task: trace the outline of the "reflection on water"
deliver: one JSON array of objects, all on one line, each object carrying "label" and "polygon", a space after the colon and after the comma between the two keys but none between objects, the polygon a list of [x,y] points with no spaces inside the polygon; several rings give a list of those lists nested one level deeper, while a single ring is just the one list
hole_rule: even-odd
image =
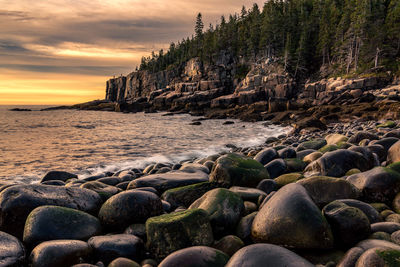
[{"label": "reflection on water", "polygon": [[188,115],[162,116],[162,113],[148,114],[141,113],[129,114],[108,112],[65,110],[53,111],[12,112],[6,109],[10,107],[1,106],[0,111],[0,181],[17,181],[30,182],[36,180],[49,170],[66,170],[80,174],[82,177],[102,171],[136,167],[143,167],[150,162],[177,162],[189,158],[212,154],[221,151],[228,143],[240,146],[250,146],[260,144],[269,136],[276,136],[283,133],[289,129],[276,126],[263,127],[261,123],[248,123],[237,121],[233,124],[223,125],[221,120],[205,120],[198,126],[188,125],[195,118]]}]

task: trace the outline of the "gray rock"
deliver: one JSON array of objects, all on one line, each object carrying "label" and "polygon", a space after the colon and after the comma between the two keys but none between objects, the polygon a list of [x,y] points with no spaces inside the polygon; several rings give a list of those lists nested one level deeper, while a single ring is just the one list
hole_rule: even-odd
[{"label": "gray rock", "polygon": [[256,244],[248,246],[241,249],[233,255],[225,267],[235,267],[239,266],[254,267],[261,267],[259,266],[268,267],[310,267],[314,266],[310,262],[291,251],[282,247],[271,244]]},{"label": "gray rock", "polygon": [[244,246],[244,244],[242,240],[238,237],[233,235],[227,235],[229,236],[225,236],[219,240],[214,243],[213,247],[223,252],[229,256],[231,257],[231,256]]},{"label": "gray rock", "polygon": [[54,206],[42,206],[33,210],[29,215],[26,221],[24,231],[23,241],[31,246],[34,246],[44,241],[63,239],[82,240],[86,240],[93,236],[101,233],[101,226],[99,220],[95,217],[82,211],[69,208]]},{"label": "gray rock", "polygon": [[339,201],[349,206],[357,208],[361,210],[368,218],[371,224],[383,221],[383,219],[379,212],[373,207],[369,204],[358,200],[352,199],[341,199],[337,201]]},{"label": "gray rock", "polygon": [[272,148],[266,148],[255,155],[254,159],[264,165],[275,159],[279,157],[279,156],[276,150]]},{"label": "gray rock", "polygon": [[357,144],[361,141],[365,139],[372,140],[376,140],[380,138],[375,134],[363,131],[359,131],[361,132],[358,132],[349,138],[348,142],[352,144]]},{"label": "gray rock", "polygon": [[276,181],[272,179],[264,179],[257,185],[257,189],[258,189],[268,194],[278,189],[278,185]]},{"label": "gray rock", "polygon": [[238,237],[246,243],[250,243],[251,239],[251,230],[253,221],[258,212],[254,212],[250,214],[243,217],[242,217],[237,226],[235,232]]},{"label": "gray rock", "polygon": [[392,222],[379,222],[371,225],[371,228],[372,232],[385,232],[391,234],[396,231],[399,231],[400,229],[400,223]]},{"label": "gray rock", "polygon": [[229,188],[229,190],[237,194],[241,197],[243,201],[246,201],[257,202],[258,198],[261,196],[265,196],[267,195],[265,192],[258,189],[253,188],[243,187],[234,186],[234,187]]},{"label": "gray rock", "polygon": [[78,175],[63,171],[50,171],[42,178],[41,183],[47,181],[53,180],[57,180],[65,182],[69,179],[74,178],[78,178]]},{"label": "gray rock", "polygon": [[280,245],[290,248],[299,249],[311,249],[315,248],[326,249],[333,247],[333,239],[332,232],[326,220],[317,206],[315,205],[304,187],[298,184],[290,184],[283,187],[273,195],[257,214],[253,222],[252,229],[252,238],[257,242],[262,242]]},{"label": "gray rock", "polygon": [[364,252],[357,261],[355,265],[355,267],[377,267],[396,266],[400,266],[400,250],[387,248],[373,248]]},{"label": "gray rock", "polygon": [[285,173],[286,173],[287,169],[286,162],[282,159],[277,159],[273,160],[264,166],[272,179],[276,178]]},{"label": "gray rock", "polygon": [[354,267],[358,259],[364,252],[364,250],[358,247],[353,247],[347,251],[345,255],[342,259],[337,266],[338,267]]},{"label": "gray rock", "polygon": [[400,141],[397,141],[396,143],[392,145],[388,151],[387,162],[388,164],[400,161]]},{"label": "gray rock", "polygon": [[153,193],[139,190],[129,190],[115,195],[106,201],[100,209],[98,217],[104,226],[109,229],[119,230],[123,230],[129,225],[135,223],[144,223],[148,218],[162,214],[163,210],[161,201],[159,197]]},{"label": "gray rock", "polygon": [[23,266],[23,264],[25,260],[25,249],[22,243],[15,237],[4,232],[0,232],[0,265],[3,266]]}]

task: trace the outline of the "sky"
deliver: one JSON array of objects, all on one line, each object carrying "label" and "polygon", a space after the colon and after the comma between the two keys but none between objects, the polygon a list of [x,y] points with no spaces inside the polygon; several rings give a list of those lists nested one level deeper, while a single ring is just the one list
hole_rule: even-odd
[{"label": "sky", "polygon": [[202,12],[204,25],[218,22],[221,16],[240,12],[243,5],[249,8],[256,2],[261,8],[264,1],[254,0],[206,0],[198,1],[176,0],[37,0],[0,0],[0,105],[61,104],[72,104],[104,98],[106,80],[114,76],[125,75],[133,71],[139,63],[142,56],[147,56],[153,51],[168,48],[170,43],[192,35],[197,12]]}]

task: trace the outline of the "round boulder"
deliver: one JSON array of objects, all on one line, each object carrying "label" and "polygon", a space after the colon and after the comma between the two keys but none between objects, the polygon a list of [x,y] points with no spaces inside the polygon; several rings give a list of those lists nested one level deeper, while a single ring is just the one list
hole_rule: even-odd
[{"label": "round boulder", "polygon": [[0,265],[3,266],[22,266],[24,261],[25,261],[25,250],[23,244],[15,237],[8,234],[4,232],[0,232]]}]

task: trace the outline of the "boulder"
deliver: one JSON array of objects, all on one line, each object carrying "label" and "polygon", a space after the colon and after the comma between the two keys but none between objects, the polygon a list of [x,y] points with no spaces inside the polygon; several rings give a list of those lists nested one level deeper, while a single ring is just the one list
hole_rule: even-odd
[{"label": "boulder", "polygon": [[387,222],[380,222],[372,224],[371,227],[372,232],[384,232],[390,234],[391,234],[396,231],[400,230],[400,223],[393,222],[389,222],[385,221]]},{"label": "boulder", "polygon": [[243,217],[242,217],[237,226],[235,232],[238,237],[242,240],[247,243],[250,243],[251,239],[251,230],[253,221],[258,212],[254,212],[250,214]]},{"label": "boulder", "polygon": [[337,201],[333,201],[327,205],[323,209],[323,213],[329,223],[331,227],[337,243],[346,247],[348,247],[368,237],[371,232],[370,222],[368,218],[359,208],[351,207],[341,202]]},{"label": "boulder", "polygon": [[101,233],[101,226],[99,220],[95,217],[82,211],[69,208],[54,206],[42,206],[33,210],[29,215],[26,221],[24,230],[23,241],[31,246],[34,246],[44,241],[63,239],[82,240],[86,240],[93,236]]},{"label": "boulder", "polygon": [[133,189],[143,187],[151,187],[155,188],[158,192],[162,193],[167,190],[173,188],[194,184],[208,181],[208,175],[201,171],[194,172],[174,171],[170,171],[172,172],[158,174],[154,174],[142,177],[134,180],[130,182],[127,189]]},{"label": "boulder", "polygon": [[297,151],[300,151],[310,149],[317,150],[321,148],[327,144],[327,141],[324,139],[314,139],[316,140],[312,140],[301,143],[297,148]]},{"label": "boulder", "polygon": [[286,173],[287,169],[287,166],[285,160],[281,159],[277,159],[273,160],[264,166],[266,167],[265,168],[269,174],[270,178],[274,179],[280,176],[285,173]]},{"label": "boulder", "polygon": [[234,186],[234,187],[229,188],[229,190],[235,193],[241,197],[243,201],[249,201],[254,202],[256,203],[260,196],[265,196],[267,195],[265,192],[258,189],[253,188],[243,187]]},{"label": "boulder", "polygon": [[91,214],[96,214],[99,209],[102,202],[101,197],[95,192],[91,190],[78,188],[34,184],[36,185],[18,185],[10,187],[0,193],[0,229],[13,235],[18,237],[22,237],[25,221],[30,212],[34,209],[40,206],[49,205],[61,206],[75,209],[90,213]]},{"label": "boulder", "polygon": [[297,183],[302,185],[307,191],[309,195],[313,200],[315,204],[321,208],[327,204],[335,200],[342,199],[355,199],[359,198],[361,194],[360,190],[350,183],[345,180],[340,178],[336,178],[320,176],[316,176],[299,180]]},{"label": "boulder", "polygon": [[0,232],[0,265],[3,266],[22,266],[25,261],[25,249],[22,243],[15,237],[4,232]]},{"label": "boulder", "polygon": [[364,250],[358,247],[354,247],[350,249],[346,252],[346,253],[342,259],[338,264],[337,267],[354,267],[358,259],[364,252]]},{"label": "boulder", "polygon": [[134,260],[140,260],[143,250],[143,243],[141,239],[133,235],[127,234],[114,234],[116,235],[96,236],[91,238],[87,241],[93,251],[93,255],[96,261],[101,261],[106,264],[110,263],[114,259],[119,257],[123,257],[128,258]]},{"label": "boulder", "polygon": [[268,179],[269,177],[268,173],[262,164],[250,158],[237,154],[232,154],[232,153],[223,156],[217,159],[210,175],[210,182],[216,182],[226,187],[233,186],[256,187],[259,182],[264,179]]},{"label": "boulder", "polygon": [[360,256],[355,265],[355,267],[375,267],[396,266],[400,266],[400,250],[393,249],[387,248],[373,248],[366,251]]},{"label": "boulder", "polygon": [[346,142],[348,139],[347,137],[341,134],[333,133],[335,134],[330,134],[325,137],[325,139],[327,143],[327,145],[336,145],[342,142]]},{"label": "boulder", "polygon": [[338,200],[338,201],[343,203],[349,206],[357,208],[361,210],[368,218],[370,222],[370,224],[375,224],[373,223],[381,222],[383,219],[379,212],[372,206],[370,204],[363,202],[359,200],[351,199],[342,199]]},{"label": "boulder", "polygon": [[162,214],[163,210],[160,198],[155,194],[150,192],[139,190],[129,190],[115,195],[106,201],[100,209],[98,217],[104,226],[109,229],[122,230],[132,223],[144,223],[148,218]]},{"label": "boulder", "polygon": [[172,213],[150,218],[146,221],[147,242],[147,246],[154,256],[158,258],[163,258],[169,254],[180,249],[192,246],[204,245],[207,246],[212,244],[213,240],[213,236],[208,214],[204,210],[198,209],[193,209]]},{"label": "boulder", "polygon": [[346,180],[351,183],[363,192],[363,198],[369,202],[382,202],[389,203],[395,198],[396,194],[400,192],[400,174],[390,169],[382,167],[377,167],[371,170],[349,176]]},{"label": "boulder", "polygon": [[209,215],[210,221],[214,231],[216,233],[228,231],[235,228],[241,217],[244,211],[244,205],[243,201],[240,196],[226,189],[222,188],[218,188],[210,191],[206,193],[192,204],[188,209],[202,209],[206,211]]},{"label": "boulder", "polygon": [[224,253],[223,252],[213,248],[204,246],[195,246],[179,250],[169,255],[157,266],[160,267],[214,267],[224,267],[229,260],[229,256]]},{"label": "boulder", "polygon": [[30,257],[31,267],[51,267],[55,266],[60,267],[69,267],[80,262],[82,258],[87,258],[90,256],[91,250],[90,246],[86,242],[82,241],[74,240],[55,240],[44,242],[35,247],[31,253]]},{"label": "boulder", "polygon": [[362,171],[365,171],[373,167],[364,157],[361,153],[356,152],[344,149],[340,149],[335,151],[325,153],[322,157],[312,162],[306,167],[305,172],[305,176],[313,176],[317,175],[322,176],[341,177],[345,175],[347,171],[356,168]]},{"label": "boulder", "polygon": [[275,180],[271,179],[264,179],[257,185],[257,189],[258,189],[266,193],[267,194],[271,193],[273,191],[277,190],[278,186],[277,182]]},{"label": "boulder", "polygon": [[199,198],[205,193],[217,187],[217,185],[213,183],[207,182],[195,184],[176,188],[170,189],[166,191],[162,194],[162,199],[170,203],[172,208],[176,208],[180,206],[189,207],[193,202]]},{"label": "boulder", "polygon": [[359,142],[365,139],[372,140],[376,140],[380,138],[375,134],[364,131],[359,131],[348,139],[348,142],[352,144],[359,144]]},{"label": "boulder", "polygon": [[274,180],[280,188],[288,184],[293,183],[305,177],[300,173],[287,173],[289,174],[285,174],[278,176],[280,177],[275,178]]},{"label": "boulder", "polygon": [[314,266],[310,262],[291,251],[285,248],[276,245],[270,244],[256,244],[248,246],[241,249],[233,255],[225,267],[235,267],[240,266],[253,267],[257,267],[261,266],[266,267],[276,267],[280,266],[291,267],[310,267]]},{"label": "boulder", "polygon": [[333,247],[333,239],[332,232],[326,220],[319,209],[314,203],[308,194],[305,188],[299,184],[292,183],[283,187],[273,195],[257,214],[253,222],[252,229],[252,237],[254,241],[276,244],[295,249],[327,249]]},{"label": "boulder", "polygon": [[[108,266],[109,267],[141,267],[141,265],[140,265],[136,262],[127,258],[121,257],[119,257],[112,261]],[[148,267],[147,265],[146,267]]]},{"label": "boulder", "polygon": [[388,151],[387,162],[388,164],[400,161],[400,141],[397,141],[396,143],[392,145]]},{"label": "boulder", "polygon": [[214,248],[219,250],[231,257],[231,256],[244,246],[244,244],[242,240],[238,237],[233,235],[228,235],[215,242],[213,246]]},{"label": "boulder", "polygon": [[287,148],[280,149],[278,152],[280,158],[296,158],[297,156],[297,154],[295,150],[291,147],[285,147]]},{"label": "boulder", "polygon": [[79,177],[75,174],[70,173],[65,171],[50,171],[42,178],[41,183],[52,180],[57,180],[65,182],[69,179],[73,178],[77,178]]},{"label": "boulder", "polygon": [[368,239],[364,240],[355,245],[356,247],[360,247],[361,248],[365,251],[372,248],[380,248],[378,247],[387,248],[392,248],[390,249],[400,250],[400,246],[388,241],[382,240],[371,239]]},{"label": "boulder", "polygon": [[208,174],[209,173],[209,169],[203,165],[202,164],[194,163],[184,163],[179,170],[181,171],[188,172],[196,172],[201,171]]},{"label": "boulder", "polygon": [[275,159],[279,157],[279,156],[276,150],[272,148],[268,148],[264,149],[255,155],[254,159],[264,165]]},{"label": "boulder", "polygon": [[84,188],[92,190],[98,193],[102,198],[105,201],[112,196],[122,191],[122,190],[115,186],[111,186],[98,181],[89,181],[79,186],[80,188]]}]

